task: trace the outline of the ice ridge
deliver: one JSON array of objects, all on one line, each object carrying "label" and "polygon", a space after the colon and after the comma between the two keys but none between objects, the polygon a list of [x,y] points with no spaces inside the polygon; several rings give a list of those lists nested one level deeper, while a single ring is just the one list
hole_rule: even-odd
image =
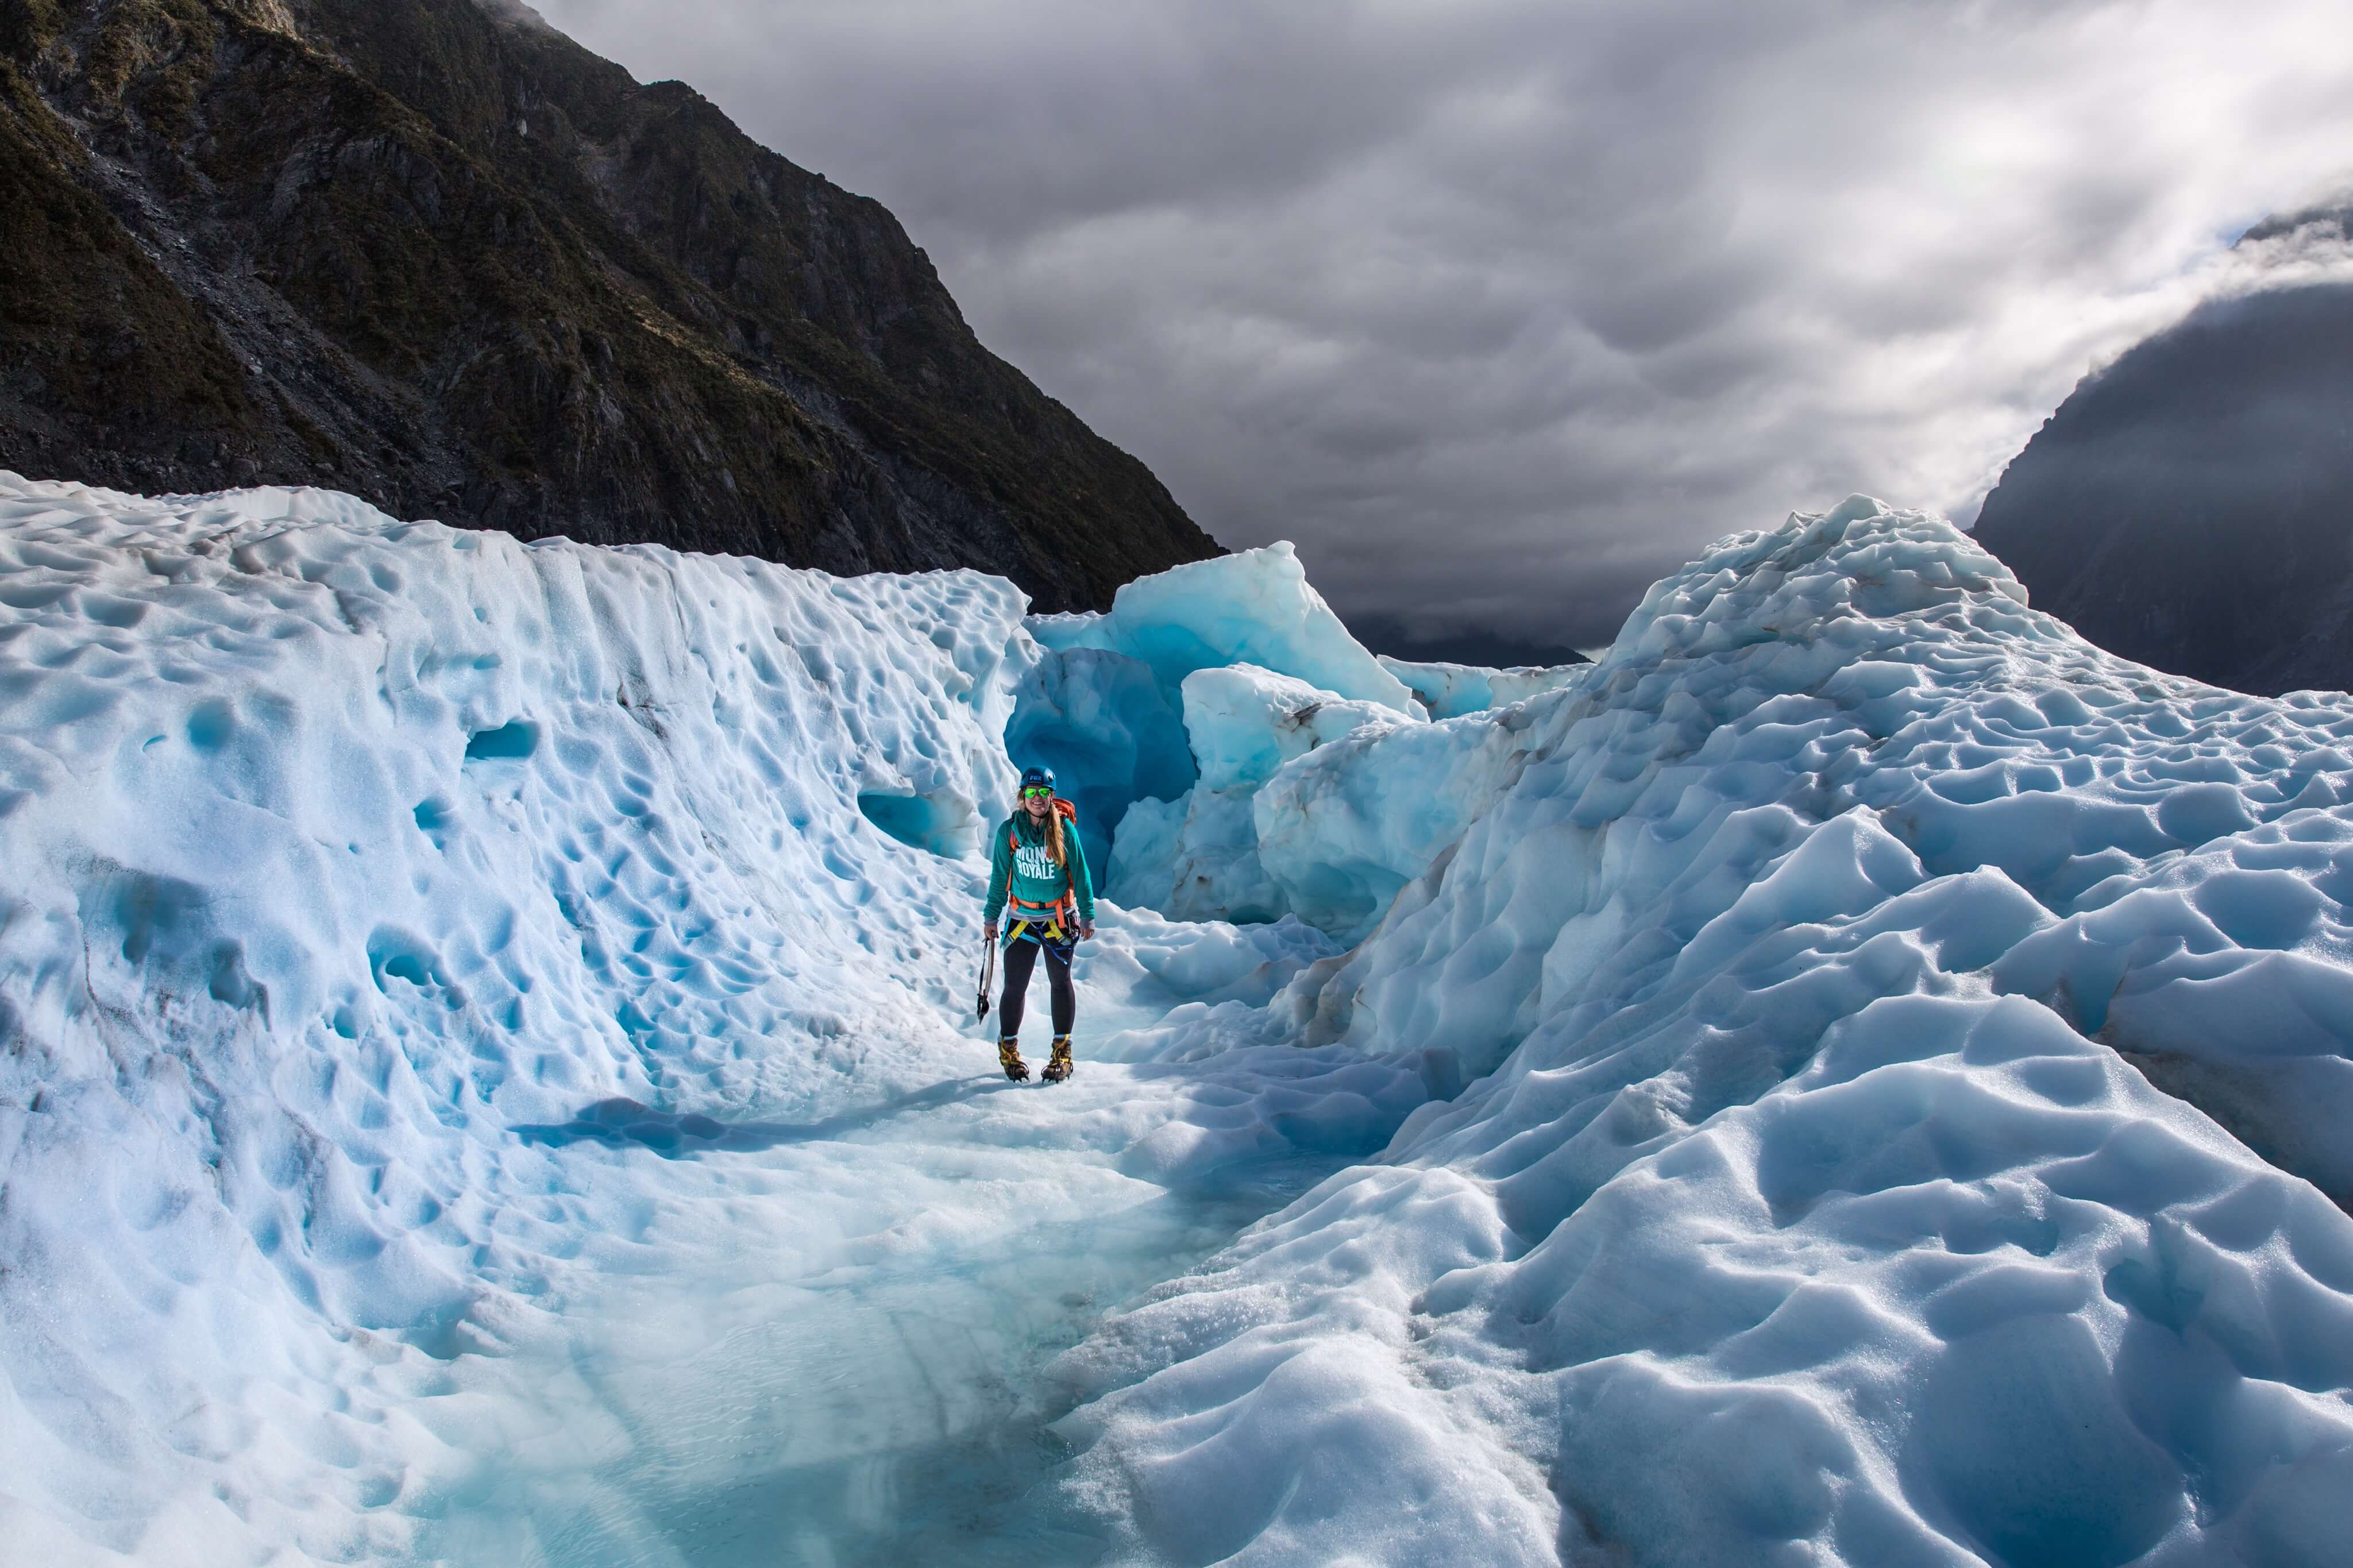
[{"label": "ice ridge", "polygon": [[[279,489],[154,500],[0,474],[0,1556],[47,1563],[664,1562],[707,1535],[712,1500],[795,1476],[769,1553],[904,1546],[920,1515],[878,1505],[944,1446],[987,1449],[1033,1335],[1076,1337],[1070,1305],[1039,1311],[1006,1258],[1080,1303],[1158,1278],[1203,1248],[1196,1211],[1236,1162],[1329,1161],[1376,1150],[1430,1090],[1419,1067],[1239,1037],[1275,989],[1334,949],[1306,927],[1187,927],[1110,910],[1086,967],[1089,1060],[1054,1097],[1011,1098],[971,1016],[985,844],[1015,782],[1001,737],[1039,654],[1011,584],[968,572],[851,578],[652,548],[601,550],[394,521],[345,496]],[[1103,1059],[1124,1023],[1162,1026],[1135,1068]],[[1187,1045],[1165,1024],[1181,1007],[1203,1016]],[[778,1332],[794,1353],[741,1356]]]},{"label": "ice ridge", "polygon": [[[1652,589],[1598,664],[1523,679],[1385,665],[1349,640],[1282,548],[1134,584],[1107,617],[1028,617],[1010,584],[966,573],[842,579],[748,562],[464,533],[311,490],[150,499],[0,477],[0,1535],[52,1562],[952,1560],[987,1536],[1018,1562],[2328,1564],[2353,1527],[2353,702],[2338,693],[2249,699],[2150,672],[2085,645],[1948,523],[1865,499],[1724,542]],[[1082,973],[1089,1049],[1071,1085],[1008,1092],[969,1010],[984,832],[1008,806],[1009,752],[1052,752],[1110,846],[1116,884]],[[1023,1395],[1075,1451],[1057,1479],[994,1469],[942,1502],[953,1455],[1008,1452],[987,1391],[1094,1327]],[[1267,1169],[1321,1178],[1229,1245],[1205,1216],[1228,1182]]]},{"label": "ice ridge", "polygon": [[2243,699],[2111,658],[2035,611],[2000,564],[1943,521],[1862,499],[1727,542],[1653,589],[1589,675],[1485,720],[1353,736],[1287,764],[1260,796],[1281,837],[1377,855],[1412,831],[1405,806],[1463,775],[1458,747],[1487,749],[1460,832],[1350,953],[1307,970],[1280,999],[1310,1039],[1457,1055],[1469,1089],[1415,1113],[1377,1163],[1338,1176],[1066,1357],[1065,1373],[1094,1395],[1064,1426],[1087,1450],[1079,1481],[1138,1546],[1190,1560],[1554,1563],[1610,1552],[1656,1563],[2328,1562],[2353,1515],[2353,1242],[2341,1157],[2353,1006],[2340,857],[2353,821],[2353,705],[2337,694]]}]

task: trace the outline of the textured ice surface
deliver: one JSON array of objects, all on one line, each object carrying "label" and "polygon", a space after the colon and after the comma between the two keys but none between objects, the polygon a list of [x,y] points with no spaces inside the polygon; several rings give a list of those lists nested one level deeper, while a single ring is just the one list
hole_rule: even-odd
[{"label": "textured ice surface", "polygon": [[[1071,1487],[1136,1542],[1187,1561],[1553,1562],[1600,1552],[1654,1563],[2335,1562],[2353,1519],[2353,1224],[2309,1183],[2337,1184],[2352,985],[2336,858],[2351,815],[2353,706],[2337,698],[2242,699],[2109,658],[2033,611],[2000,566],[1947,524],[1862,500],[1725,543],[1653,590],[1588,677],[1521,705],[1467,826],[1349,955],[1309,969],[1276,1003],[1311,1039],[1454,1056],[1471,1087],[1415,1114],[1377,1163],[1341,1174],[1065,1358],[1063,1373],[1100,1394],[1061,1427],[1087,1449]],[[1299,762],[1358,808],[1363,844],[1383,847],[1382,805],[1450,776],[1424,749],[1466,721],[1346,740]]]},{"label": "textured ice surface", "polygon": [[1186,565],[1124,585],[1107,614],[1036,616],[1028,623],[1039,642],[1056,650],[1087,647],[1105,649],[1142,659],[1172,695],[1194,670],[1247,663],[1286,675],[1345,698],[1378,703],[1413,719],[1423,715],[1409,688],[1356,642],[1307,581],[1290,543],[1277,544]]},{"label": "textured ice surface", "polygon": [[[1184,681],[1184,726],[1200,772],[1199,783],[1173,801],[1140,803],[1115,844],[1107,887],[1114,900],[1189,920],[1267,921],[1289,914],[1350,942],[1364,936],[1399,891],[1459,839],[1520,756],[1529,720],[1516,709],[1478,710],[1460,720],[1423,724],[1401,722],[1392,710],[1346,700],[1271,672],[1246,665],[1195,672]],[[1358,765],[1377,754],[1378,766]]]},{"label": "textured ice surface", "polygon": [[[1651,592],[1607,656],[1558,688],[1437,722],[1320,608],[1284,551],[1207,563],[1128,588],[1113,616],[1029,621],[1010,585],[968,574],[840,580],[752,563],[461,533],[301,490],[146,500],[2,477],[0,500],[0,1538],[30,1562],[955,1562],[2334,1564],[2353,1523],[2353,1238],[2344,1136],[2353,1016],[2353,702],[2242,698],[2152,673],[2083,645],[1949,525],[1863,500],[1725,543]],[[1237,927],[1113,908],[1083,961],[1081,1074],[1054,1091],[1005,1086],[969,1014],[984,826],[1007,808],[1007,735],[1065,745],[1107,792],[1166,786],[1189,676],[1242,662],[1384,710],[1230,788],[1249,812],[1195,840],[1250,846],[1273,921]],[[1267,760],[1239,706],[1186,742],[1244,781]],[[1118,830],[1182,843],[1187,814],[1143,794]],[[1290,691],[1245,671],[1204,685]]]},{"label": "textured ice surface", "polygon": [[[1019,691],[1006,742],[1014,759],[1056,766],[1092,834],[1113,836],[1097,861],[1104,892],[1116,901],[1190,921],[1271,921],[1292,912],[1331,931],[1356,931],[1404,879],[1349,869],[1335,889],[1314,874],[1302,899],[1261,865],[1253,798],[1284,763],[1367,725],[1384,728],[1422,721],[1429,705],[1354,638],[1307,582],[1287,542],[1183,567],[1124,586],[1108,615],[1032,616],[1027,625],[1048,651]],[[1547,679],[1553,672],[1485,672],[1429,665],[1451,702],[1470,704],[1472,689]]]},{"label": "textured ice surface", "polygon": [[[1188,794],[1145,810],[1111,858],[1107,891],[1116,900],[1187,920],[1273,921],[1293,907],[1260,863],[1253,797],[1284,763],[1367,726],[1387,730],[1404,722],[1395,710],[1377,703],[1353,700],[1257,666],[1244,664],[1192,672],[1182,681],[1183,727],[1199,778]],[[1313,923],[1324,924],[1311,905],[1299,910]]]},{"label": "textured ice surface", "polygon": [[1093,647],[1043,653],[1017,689],[1012,720],[1005,732],[1005,750],[1023,766],[1042,765],[1056,770],[1058,791],[1075,804],[1090,865],[1101,879],[1111,863],[1113,837],[1134,802],[1175,799],[1191,786],[1197,771],[1180,713],[1143,660]]},{"label": "textured ice surface", "polygon": [[1534,731],[1530,715],[1516,707],[1427,725],[1361,731],[1283,767],[1251,799],[1259,862],[1291,912],[1352,942],[1364,935],[1399,893],[1449,853],[1523,762]]},{"label": "textured ice surface", "polygon": [[[1256,870],[1248,845],[1248,794],[1271,767],[1245,781],[1230,771],[1261,760],[1226,753],[1241,738],[1270,756],[1295,754],[1376,710],[1409,721],[1424,717],[1416,697],[1353,637],[1306,581],[1292,546],[1285,542],[1175,569],[1123,586],[1109,614],[1031,616],[1027,626],[1047,650],[1018,690],[1005,745],[1016,763],[1055,767],[1063,794],[1076,802],[1097,877],[1113,899],[1192,918],[1273,920],[1282,908]],[[1204,764],[1218,774],[1209,787],[1226,794],[1192,810],[1182,799]],[[1140,803],[1124,860],[1112,847]],[[1240,668],[1282,687],[1261,695]],[[1197,674],[1214,682],[1198,698],[1187,693]],[[1319,723],[1312,710],[1319,701],[1330,707]]]},{"label": "textured ice surface", "polygon": [[1509,706],[1538,693],[1562,689],[1580,679],[1591,667],[1586,664],[1493,669],[1445,662],[1415,662],[1377,655],[1381,665],[1406,684],[1431,719],[1451,719],[1500,706]]},{"label": "textured ice surface", "polygon": [[1263,784],[1282,763],[1369,724],[1393,728],[1399,721],[1395,710],[1374,702],[1348,700],[1300,680],[1246,663],[1188,674],[1182,686],[1184,726],[1205,787],[1223,790]]},{"label": "textured ice surface", "polygon": [[[1370,1152],[1429,1091],[1421,1068],[1259,1041],[1187,1066],[1329,945],[1304,928],[1185,927],[1113,912],[1081,973],[1091,1031],[1150,1026],[1133,1068],[1088,1058],[1071,1085],[1010,1095],[969,1016],[985,868],[977,827],[1006,811],[1012,775],[998,738],[1037,653],[1008,584],[965,573],[850,579],[649,549],[603,551],[394,521],[345,497],[278,489],[157,501],[0,477],[0,1536],[30,1562],[459,1560],[528,1563],[787,1561],[892,1536],[876,1500],[918,1489],[951,1514],[997,1485],[989,1453],[1024,1444],[1018,1369],[1077,1336],[1088,1316],[1221,1239],[1262,1169]],[[919,1346],[915,1367],[872,1347]]]}]

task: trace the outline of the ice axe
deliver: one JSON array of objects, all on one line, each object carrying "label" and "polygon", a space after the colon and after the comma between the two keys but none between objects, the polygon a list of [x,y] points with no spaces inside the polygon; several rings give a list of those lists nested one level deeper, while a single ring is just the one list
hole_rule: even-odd
[{"label": "ice axe", "polygon": [[985,930],[983,934],[984,949],[984,964],[978,989],[976,1016],[977,1020],[985,1020],[990,1009],[995,961],[997,947],[992,935]]}]

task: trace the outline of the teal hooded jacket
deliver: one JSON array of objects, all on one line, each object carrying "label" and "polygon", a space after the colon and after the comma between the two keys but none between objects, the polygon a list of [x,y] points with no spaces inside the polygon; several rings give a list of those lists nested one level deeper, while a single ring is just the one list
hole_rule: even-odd
[{"label": "teal hooded jacket", "polygon": [[1010,896],[1036,904],[1056,904],[1068,888],[1074,897],[1080,918],[1090,922],[1094,917],[1094,897],[1085,853],[1074,822],[1065,819],[1062,837],[1068,866],[1056,867],[1048,849],[1046,825],[1033,823],[1027,810],[1017,808],[1011,817],[998,826],[993,836],[992,869],[983,923],[997,925]]}]

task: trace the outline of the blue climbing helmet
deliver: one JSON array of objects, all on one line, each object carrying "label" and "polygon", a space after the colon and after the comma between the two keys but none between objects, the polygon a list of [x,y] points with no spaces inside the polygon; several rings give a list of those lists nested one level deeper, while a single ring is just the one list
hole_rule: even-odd
[{"label": "blue climbing helmet", "polygon": [[1056,775],[1050,768],[1032,765],[1024,769],[1020,777],[1019,791],[1024,795],[1032,788],[1042,787],[1051,795],[1056,788]]}]

